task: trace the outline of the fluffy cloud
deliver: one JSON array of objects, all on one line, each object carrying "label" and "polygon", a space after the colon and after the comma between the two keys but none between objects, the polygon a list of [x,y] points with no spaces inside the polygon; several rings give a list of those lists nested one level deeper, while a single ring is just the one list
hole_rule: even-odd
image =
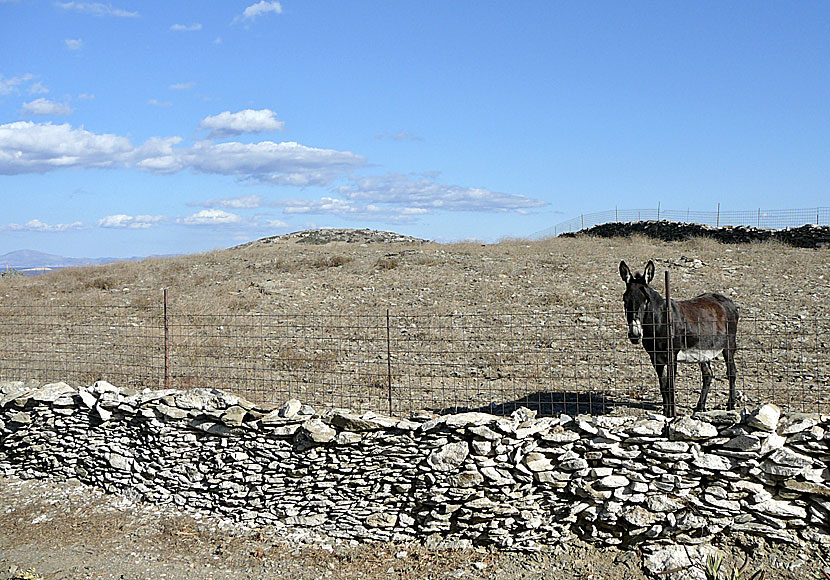
[{"label": "fluffy cloud", "polygon": [[188,205],[212,208],[241,209],[255,209],[264,206],[264,199],[258,195],[244,195],[228,198],[222,198],[212,199],[200,202],[189,203]]},{"label": "fluffy cloud", "polygon": [[193,23],[189,25],[179,24],[175,24],[170,27],[170,31],[188,32],[193,31],[198,31],[202,29],[202,23]]},{"label": "fluffy cloud", "polygon": [[306,147],[295,142],[277,142],[265,141],[256,143],[246,143],[232,142],[224,143],[202,142],[181,153],[185,166],[199,172],[232,175],[267,183],[306,185],[313,184],[319,185],[328,184],[349,169],[359,167],[366,163],[363,157],[350,152]]},{"label": "fluffy cloud", "polygon": [[162,216],[141,215],[133,216],[122,214],[107,216],[98,221],[98,226],[105,228],[118,228],[141,229],[146,229],[164,222],[166,218]]},{"label": "fluffy cloud", "polygon": [[170,85],[170,90],[190,90],[196,86],[196,82],[186,82],[184,83],[178,83]]},{"label": "fluffy cloud", "polygon": [[247,109],[236,113],[226,111],[214,116],[209,116],[200,121],[200,127],[210,130],[209,138],[220,138],[248,133],[257,133],[269,131],[281,131],[284,127],[284,123],[276,118],[276,113],[268,109],[256,110]]},{"label": "fluffy cloud", "polygon": [[63,232],[71,230],[85,229],[84,223],[78,221],[68,224],[49,224],[37,219],[34,219],[21,225],[13,223],[0,227],[0,229],[12,231],[26,231],[49,232]]},{"label": "fluffy cloud", "polygon": [[148,172],[164,174],[190,169],[202,173],[229,175],[245,180],[285,185],[327,185],[350,170],[365,165],[365,158],[350,152],[307,147],[294,142],[277,143],[269,141],[254,143],[229,142],[225,143],[202,142],[190,147],[176,147],[181,141],[180,137],[153,138],[136,147],[125,137],[107,134],[97,134],[65,124],[15,122],[0,126],[0,174],[40,173],[63,168],[133,167]]},{"label": "fluffy cloud", "polygon": [[178,219],[177,222],[187,225],[219,225],[238,224],[244,220],[238,215],[218,209],[206,209],[187,217]]},{"label": "fluffy cloud", "polygon": [[267,1],[263,0],[259,2],[246,7],[241,16],[237,16],[234,20],[234,22],[242,21],[245,22],[252,22],[261,15],[269,13],[282,14],[282,7],[279,1]]},{"label": "fluffy cloud", "polygon": [[71,2],[56,2],[55,6],[62,9],[91,15],[101,17],[135,18],[139,16],[139,12],[131,12],[120,8],[116,8],[109,4],[94,2]]},{"label": "fluffy cloud", "polygon": [[114,167],[123,165],[135,149],[128,139],[116,135],[92,133],[83,129],[74,129],[68,124],[54,125],[50,123],[38,123],[22,121],[0,125],[0,174],[41,173],[58,169],[75,167],[94,168]]},{"label": "fluffy cloud", "polygon": [[80,51],[83,47],[83,41],[81,38],[73,39],[68,38],[64,40],[66,46],[68,50],[75,51]]},{"label": "fluffy cloud", "polygon": [[432,176],[420,176],[397,174],[390,174],[385,176],[371,177],[355,180],[351,185],[338,189],[340,194],[351,200],[400,206],[415,210],[480,211],[516,211],[542,207],[546,202],[523,195],[495,192],[487,189],[441,184],[434,180]]},{"label": "fluffy cloud", "polygon": [[73,110],[68,104],[56,102],[45,98],[39,98],[33,101],[23,103],[22,108],[22,113],[26,115],[36,115],[65,116],[71,114]]}]

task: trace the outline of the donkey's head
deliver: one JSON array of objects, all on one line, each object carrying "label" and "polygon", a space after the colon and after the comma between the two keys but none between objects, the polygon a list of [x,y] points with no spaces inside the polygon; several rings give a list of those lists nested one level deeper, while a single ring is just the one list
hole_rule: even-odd
[{"label": "donkey's head", "polygon": [[633,344],[637,344],[643,336],[643,321],[649,300],[649,296],[646,289],[654,277],[655,269],[654,264],[650,259],[645,267],[643,275],[639,273],[633,274],[625,262],[621,261],[619,267],[620,276],[626,284],[626,288],[623,299],[628,327],[628,338]]}]

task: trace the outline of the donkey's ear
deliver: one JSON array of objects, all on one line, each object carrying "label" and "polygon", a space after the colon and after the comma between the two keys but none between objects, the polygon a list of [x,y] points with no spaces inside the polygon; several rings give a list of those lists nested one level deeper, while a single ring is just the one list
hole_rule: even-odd
[{"label": "donkey's ear", "polygon": [[644,274],[647,283],[649,283],[653,280],[655,273],[655,266],[652,260],[649,260],[645,267]]},{"label": "donkey's ear", "polygon": [[628,283],[631,277],[631,272],[629,268],[625,262],[621,260],[619,267],[620,276],[624,282]]}]

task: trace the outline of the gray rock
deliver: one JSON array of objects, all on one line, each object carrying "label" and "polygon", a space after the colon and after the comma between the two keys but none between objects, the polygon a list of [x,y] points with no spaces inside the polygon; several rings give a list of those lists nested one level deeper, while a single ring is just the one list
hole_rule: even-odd
[{"label": "gray rock", "polygon": [[740,434],[726,442],[724,445],[725,448],[741,451],[759,451],[761,448],[761,441],[757,436],[750,434]]},{"label": "gray rock", "polygon": [[744,421],[748,426],[770,432],[775,431],[779,421],[781,413],[780,408],[772,404],[766,404],[758,409],[749,413],[744,417]]},{"label": "gray rock", "polygon": [[694,441],[707,439],[718,436],[718,431],[716,427],[709,423],[688,417],[682,417],[671,422],[668,428],[670,438],[674,440],[690,440]]},{"label": "gray rock", "polygon": [[662,436],[666,425],[665,420],[648,419],[646,420],[640,420],[631,425],[627,431],[629,434],[640,437],[657,437]]},{"label": "gray rock", "polygon": [[312,418],[304,422],[301,427],[297,432],[297,435],[305,437],[309,441],[315,443],[327,443],[333,440],[336,435],[336,431],[321,420],[316,418]]},{"label": "gray rock", "polygon": [[437,471],[442,472],[452,471],[460,466],[468,456],[469,452],[468,446],[466,442],[449,443],[440,448],[433,451],[428,457],[427,462],[431,467]]},{"label": "gray rock", "polygon": [[32,400],[40,402],[52,403],[63,396],[69,394],[73,394],[77,392],[77,390],[64,382],[57,382],[48,384],[33,392],[29,396]]},{"label": "gray rock", "polygon": [[300,410],[302,405],[300,401],[296,399],[290,399],[277,411],[277,415],[281,418],[288,419],[294,418],[298,414]]},{"label": "gray rock", "polygon": [[331,424],[340,429],[356,432],[363,432],[381,429],[382,425],[374,421],[364,419],[357,415],[341,410],[335,410],[326,418]]},{"label": "gray rock", "polygon": [[523,460],[523,464],[530,470],[534,472],[548,471],[553,469],[550,458],[540,453],[532,452],[526,455]]}]

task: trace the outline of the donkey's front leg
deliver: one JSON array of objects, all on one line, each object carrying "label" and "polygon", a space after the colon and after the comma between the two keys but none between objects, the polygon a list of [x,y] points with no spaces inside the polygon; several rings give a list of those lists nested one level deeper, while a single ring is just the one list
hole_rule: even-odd
[{"label": "donkey's front leg", "polygon": [[664,372],[666,364],[656,363],[655,362],[654,367],[658,376],[658,381],[663,403],[663,414],[668,417],[671,417],[671,396],[669,390],[668,379]]}]

